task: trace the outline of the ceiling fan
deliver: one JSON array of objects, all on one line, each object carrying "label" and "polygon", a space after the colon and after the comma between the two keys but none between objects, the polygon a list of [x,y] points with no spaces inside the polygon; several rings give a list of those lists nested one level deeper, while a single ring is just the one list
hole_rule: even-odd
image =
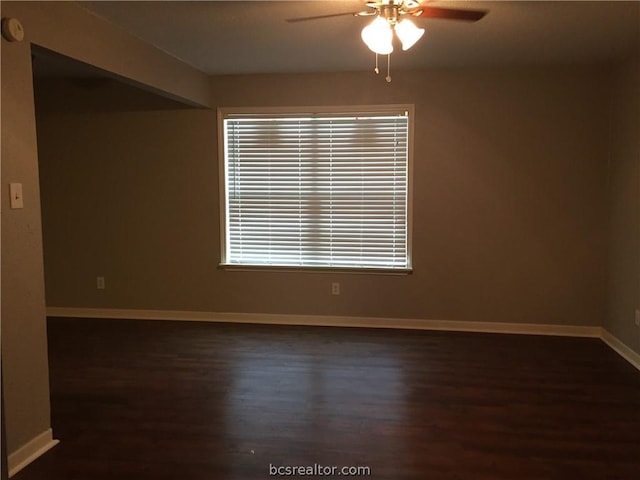
[{"label": "ceiling fan", "polygon": [[315,20],[344,16],[370,16],[375,17],[371,23],[363,28],[361,35],[364,42],[376,55],[375,73],[379,73],[378,64],[378,55],[387,55],[388,71],[386,78],[387,82],[392,81],[389,70],[390,64],[390,55],[393,50],[393,32],[399,38],[403,50],[408,50],[424,35],[424,29],[416,26],[408,17],[433,18],[474,22],[483,18],[489,12],[482,10],[474,10],[427,6],[416,0],[373,0],[365,3],[367,10],[356,12],[337,13],[315,16],[292,18],[285,20],[291,23],[304,21]]}]

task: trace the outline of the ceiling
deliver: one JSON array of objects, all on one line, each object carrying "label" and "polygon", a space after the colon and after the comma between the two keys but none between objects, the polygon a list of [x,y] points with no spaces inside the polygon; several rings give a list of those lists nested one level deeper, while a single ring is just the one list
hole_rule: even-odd
[{"label": "ceiling", "polygon": [[[284,19],[347,12],[357,12],[364,9],[364,0],[324,1],[125,1],[79,2],[82,7],[210,75],[259,73],[357,71],[373,69],[374,56],[361,41],[360,31],[372,19],[365,17],[344,16],[288,24]],[[391,57],[392,68],[413,69],[449,67],[613,62],[639,52],[640,2],[512,1],[485,2],[467,1],[422,1],[431,5],[489,10],[489,14],[477,23],[432,19],[416,19],[416,23],[426,29],[426,34],[411,50],[404,52],[398,47]]]}]

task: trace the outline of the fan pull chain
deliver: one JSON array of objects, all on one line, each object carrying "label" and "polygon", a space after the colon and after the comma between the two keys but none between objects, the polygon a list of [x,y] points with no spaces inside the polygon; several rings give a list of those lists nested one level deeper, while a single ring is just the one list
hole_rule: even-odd
[{"label": "fan pull chain", "polygon": [[389,84],[392,80],[390,73],[390,54],[388,54],[387,57],[387,75],[385,79]]},{"label": "fan pull chain", "polygon": [[[390,54],[388,54],[387,57],[387,75],[385,79],[387,83],[390,83],[392,80],[390,72]],[[374,71],[376,74],[380,74],[378,53],[375,53],[375,66]]]}]

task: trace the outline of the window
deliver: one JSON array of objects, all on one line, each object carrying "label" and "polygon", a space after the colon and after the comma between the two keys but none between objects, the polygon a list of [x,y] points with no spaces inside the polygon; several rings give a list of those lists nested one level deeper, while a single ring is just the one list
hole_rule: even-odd
[{"label": "window", "polygon": [[409,174],[411,141],[410,126],[412,106],[359,107],[351,112],[340,109],[219,109],[221,157],[222,233],[222,264],[228,266],[257,266],[321,268],[366,269],[399,272],[410,270],[410,189]]}]

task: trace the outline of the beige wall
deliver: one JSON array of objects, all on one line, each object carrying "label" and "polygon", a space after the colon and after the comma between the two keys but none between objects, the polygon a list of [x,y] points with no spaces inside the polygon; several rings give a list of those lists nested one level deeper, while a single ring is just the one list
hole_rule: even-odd
[{"label": "beige wall", "polygon": [[636,59],[614,70],[613,84],[610,161],[610,249],[608,293],[608,309],[605,327],[628,346],[640,354],[640,329],[634,324],[634,309],[640,309],[640,62]]},{"label": "beige wall", "polygon": [[[215,111],[169,111],[42,115],[38,125],[43,185],[47,302],[49,306],[344,315],[584,325],[600,325],[604,316],[606,251],[606,181],[607,77],[598,68],[463,70],[424,72],[397,72],[391,85],[370,73],[307,75],[222,77],[211,79],[214,106],[415,103],[416,127],[414,170],[414,274],[402,276],[222,271],[218,268],[219,242]],[[98,274],[107,277],[107,289],[99,292],[94,285]],[[341,281],[341,296],[330,295],[330,282]]]},{"label": "beige wall", "polygon": [[[72,2],[1,2],[2,17],[16,17],[24,24],[25,40],[17,44],[1,39],[2,135],[2,183],[1,194],[2,222],[1,310],[2,324],[2,363],[8,451],[13,452],[46,431],[50,426],[42,240],[36,135],[32,81],[31,42],[111,71],[137,85],[148,83],[151,90],[198,105],[209,102],[209,86],[206,76],[91,15]],[[7,188],[10,181],[23,183],[25,209],[10,210]]]},{"label": "beige wall", "polygon": [[[1,282],[2,378],[4,390],[8,452],[12,451],[49,428],[49,401],[45,309],[40,203],[38,185],[38,169],[31,72],[30,49],[28,43],[8,44],[2,40],[2,99],[2,126],[1,149],[2,158],[1,233]],[[25,208],[21,210],[9,210],[9,195],[6,188],[10,182],[21,182],[23,186]]]},{"label": "beige wall", "polygon": [[26,30],[27,40],[34,44],[102,69],[117,78],[150,91],[199,106],[210,105],[210,92],[206,75],[158,49],[142,41],[83,9],[80,2],[58,1],[28,2],[2,2],[3,15],[16,17],[22,22]]}]

